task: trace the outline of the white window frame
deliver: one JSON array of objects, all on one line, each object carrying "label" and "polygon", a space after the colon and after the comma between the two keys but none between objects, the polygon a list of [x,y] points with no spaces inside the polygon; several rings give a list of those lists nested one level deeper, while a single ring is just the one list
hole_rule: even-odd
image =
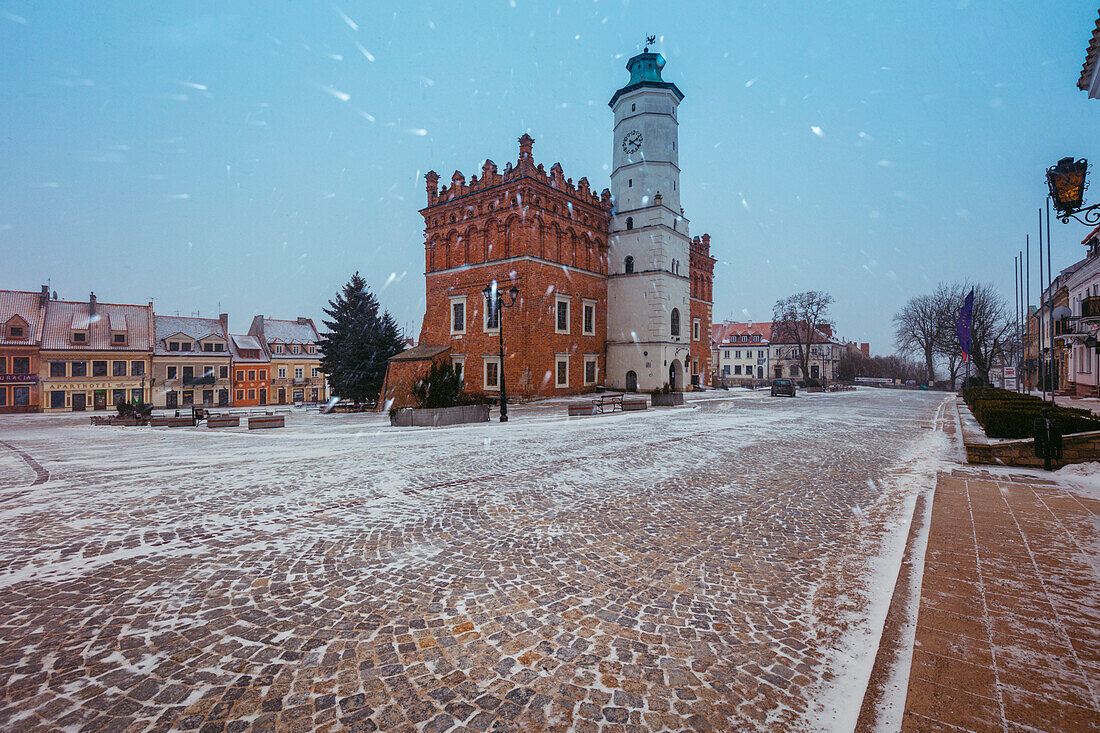
[{"label": "white window frame", "polygon": [[[569,363],[570,357],[566,354],[556,354],[554,364],[554,374],[555,388],[569,388]],[[565,382],[563,383],[559,381],[559,366],[562,362],[565,364]]]},{"label": "white window frame", "polygon": [[280,379],[286,378],[286,367],[279,366],[281,367],[279,367],[278,375]]},{"label": "white window frame", "polygon": [[300,379],[304,378],[304,371],[302,367],[295,367],[295,379]]},{"label": "white window frame", "polygon": [[460,383],[464,384],[466,376],[466,369],[465,367],[466,359],[465,355],[451,355],[451,361],[452,367],[458,367],[460,370]]},{"label": "white window frame", "polygon": [[[582,320],[581,324],[582,328],[582,335],[594,335],[596,331],[596,309],[597,301],[592,299],[582,299]],[[592,314],[591,325],[591,329],[585,330],[585,313],[590,307]]]},{"label": "white window frame", "polygon": [[[449,307],[450,333],[453,335],[462,335],[467,332],[466,327],[469,320],[469,314],[466,302],[466,295],[460,296],[452,296],[449,300]],[[455,304],[461,304],[463,308],[463,321],[461,330],[455,328]]]},{"label": "white window frame", "polygon": [[[555,333],[560,334],[570,334],[571,316],[570,298],[567,296],[556,296],[553,314],[554,320]],[[559,328],[558,316],[561,304],[565,303],[566,309],[566,329]]]},{"label": "white window frame", "polygon": [[692,341],[699,341],[701,332],[701,319],[697,318],[694,318],[692,324]]},{"label": "white window frame", "polygon": [[[482,383],[484,391],[489,391],[500,392],[500,365],[501,361],[499,356],[484,356],[483,361]],[[497,364],[497,381],[496,385],[489,385],[487,380],[489,364]]]},{"label": "white window frame", "polygon": [[490,312],[490,308],[488,302],[485,302],[482,311],[482,316],[483,333],[495,333],[499,332],[499,326],[501,321],[499,313],[496,327],[490,327],[488,319]]},{"label": "white window frame", "polygon": [[[584,370],[582,374],[583,384],[586,386],[590,386],[595,384],[599,381],[598,360],[597,355],[587,354],[584,357]],[[588,378],[588,364],[595,364],[593,371],[593,380],[589,381]]]}]

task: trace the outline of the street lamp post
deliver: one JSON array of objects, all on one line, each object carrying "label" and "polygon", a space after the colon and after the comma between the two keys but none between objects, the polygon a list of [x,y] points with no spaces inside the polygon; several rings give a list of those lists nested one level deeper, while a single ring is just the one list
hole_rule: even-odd
[{"label": "street lamp post", "polygon": [[[1083,207],[1083,196],[1087,186],[1087,172],[1088,164],[1086,159],[1075,160],[1071,157],[1066,157],[1059,160],[1057,164],[1047,169],[1046,176],[1050,194],[1062,222],[1066,224],[1071,216],[1082,224],[1091,226],[1100,223],[1100,204]],[[1084,215],[1081,219],[1078,214]]]},{"label": "street lamp post", "polygon": [[508,422],[506,388],[504,362],[503,322],[503,309],[514,307],[520,290],[514,286],[508,291],[511,299],[509,303],[504,302],[503,294],[498,288],[495,279],[482,291],[488,310],[488,318],[490,322],[495,319],[497,324],[499,347],[500,422]]}]

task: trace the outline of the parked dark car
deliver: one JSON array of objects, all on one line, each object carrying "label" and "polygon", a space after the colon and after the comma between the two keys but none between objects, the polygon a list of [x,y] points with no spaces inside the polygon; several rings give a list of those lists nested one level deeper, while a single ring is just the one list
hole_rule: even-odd
[{"label": "parked dark car", "polygon": [[772,384],[771,389],[771,396],[776,396],[783,395],[792,397],[796,396],[796,388],[793,380],[787,379],[775,379]]}]

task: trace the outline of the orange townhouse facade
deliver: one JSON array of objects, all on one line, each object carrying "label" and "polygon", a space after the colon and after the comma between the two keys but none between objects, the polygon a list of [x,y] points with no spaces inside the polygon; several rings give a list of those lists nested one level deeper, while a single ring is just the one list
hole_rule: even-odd
[{"label": "orange townhouse facade", "polygon": [[230,334],[229,341],[232,364],[232,375],[233,405],[237,407],[262,406],[269,404],[271,359],[261,339],[251,335],[240,335]]}]

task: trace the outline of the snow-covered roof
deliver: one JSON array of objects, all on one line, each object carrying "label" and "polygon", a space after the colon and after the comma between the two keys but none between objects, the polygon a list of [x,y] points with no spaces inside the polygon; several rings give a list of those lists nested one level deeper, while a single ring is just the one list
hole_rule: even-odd
[{"label": "snow-covered roof", "polygon": [[7,340],[7,329],[0,329],[0,344],[9,345],[37,345],[41,337],[44,318],[44,310],[40,304],[40,294],[32,292],[0,290],[0,325],[5,324],[15,316],[22,318],[27,324],[27,339]]},{"label": "snow-covered roof", "polygon": [[262,349],[262,345],[258,339],[252,336],[246,335],[232,335],[231,339],[236,347],[239,349],[254,350],[258,350]]},{"label": "snow-covered roof", "polygon": [[168,352],[166,343],[168,339],[179,340],[186,338],[198,341],[212,336],[227,341],[227,335],[219,319],[173,316],[165,316],[157,314],[155,318],[155,331],[156,337],[155,354],[160,355],[168,354],[177,355],[181,352]]},{"label": "snow-covered roof", "polygon": [[[153,314],[151,304],[145,306],[96,302],[94,316],[90,311],[90,302],[52,301],[46,307],[45,327],[41,349],[46,350],[100,350],[123,351],[151,351],[153,338]],[[112,346],[110,340],[111,324],[126,324],[120,329],[127,334],[126,344]],[[73,344],[70,337],[73,330],[88,331],[87,344]]]},{"label": "snow-covered roof", "polygon": [[711,324],[712,332],[711,337],[716,343],[723,344],[729,342],[729,336],[735,336],[739,337],[743,335],[754,336],[759,335],[762,339],[756,343],[766,343],[771,339],[772,322],[723,322]]},{"label": "snow-covered roof", "polygon": [[262,331],[257,333],[255,321],[250,332],[254,335],[262,336],[267,343],[303,344],[314,344],[320,339],[312,321],[308,318],[294,321],[277,319],[262,318]]},{"label": "snow-covered roof", "polygon": [[[270,361],[269,355],[260,340],[253,336],[249,335],[229,334],[229,341],[230,351],[234,362],[242,362],[265,363]],[[258,351],[258,357],[245,357],[241,355],[241,350],[253,350]]]}]

